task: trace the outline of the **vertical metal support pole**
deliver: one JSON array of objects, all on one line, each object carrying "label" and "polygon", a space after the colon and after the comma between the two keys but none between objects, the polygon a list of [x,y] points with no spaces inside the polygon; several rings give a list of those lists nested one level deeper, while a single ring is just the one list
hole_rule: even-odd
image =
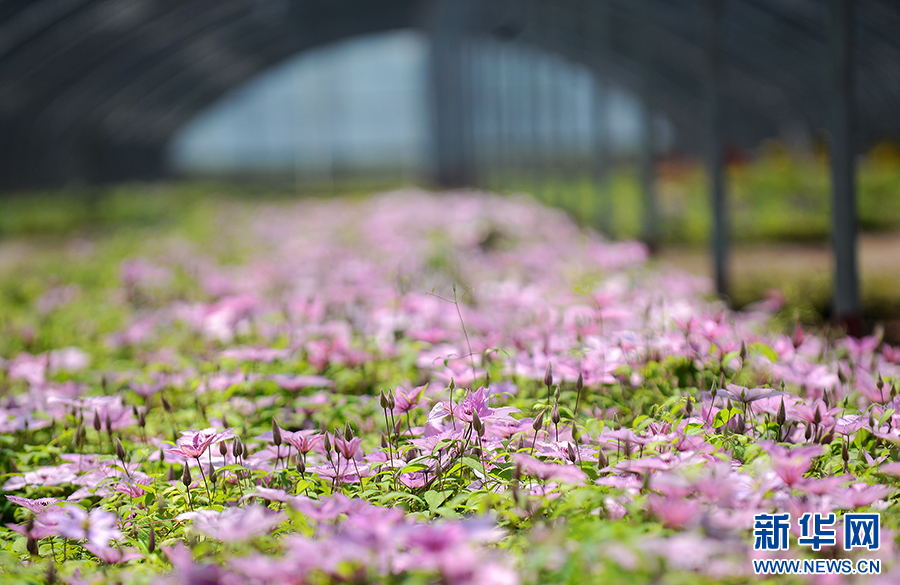
[{"label": "vertical metal support pole", "polygon": [[849,334],[858,336],[861,332],[861,305],[859,289],[857,258],[857,217],[855,183],[854,140],[854,53],[853,39],[854,19],[853,10],[854,0],[831,0],[830,44],[833,77],[831,96],[831,134],[832,222],[832,240],[834,264],[834,283],[833,320],[846,326]]},{"label": "vertical metal support pole", "polygon": [[713,261],[713,275],[716,292],[723,297],[728,297],[730,290],[729,257],[730,249],[730,220],[728,212],[724,154],[724,123],[722,111],[722,84],[721,39],[723,20],[722,16],[723,6],[722,0],[707,0],[706,9],[708,14],[707,47],[707,67],[705,84],[706,100],[707,147],[706,162],[712,212],[712,225],[711,250]]},{"label": "vertical metal support pole", "polygon": [[[595,198],[593,226],[609,237],[614,237],[614,208],[610,181],[611,157],[612,153],[609,126],[608,102],[606,85],[595,70],[592,79],[592,109],[591,175],[593,186],[593,194]],[[599,49],[603,60],[610,54],[610,17],[608,3],[585,0],[585,21],[587,28],[586,38],[588,42],[587,49],[590,53]]]},{"label": "vertical metal support pole", "polygon": [[639,32],[640,52],[642,75],[642,85],[640,95],[640,115],[642,126],[642,134],[639,149],[639,179],[643,209],[641,233],[642,240],[653,253],[659,247],[659,229],[658,206],[656,191],[654,150],[655,144],[651,98],[655,93],[653,64],[654,54],[654,42],[652,35],[650,20],[652,15],[649,5],[649,0],[640,0],[637,27]]},{"label": "vertical metal support pole", "polygon": [[466,152],[464,102],[466,97],[462,87],[464,60],[463,31],[466,5],[448,0],[438,0],[432,4],[427,25],[431,41],[430,62],[430,80],[433,111],[434,179],[437,184],[447,187],[469,185],[472,181],[472,171]]}]

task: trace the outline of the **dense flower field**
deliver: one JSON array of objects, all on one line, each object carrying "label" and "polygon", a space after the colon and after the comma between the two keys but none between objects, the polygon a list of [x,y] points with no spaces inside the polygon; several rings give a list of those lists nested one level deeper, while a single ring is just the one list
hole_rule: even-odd
[{"label": "dense flower field", "polygon": [[[881,559],[880,575],[768,577],[778,581],[900,583],[895,537],[900,515],[891,503],[898,485],[900,351],[874,337],[829,339],[797,328],[785,334],[772,327],[776,297],[746,312],[731,312],[709,296],[709,282],[649,267],[641,244],[608,242],[528,199],[409,191],[362,199],[223,206],[189,225],[123,238],[70,241],[50,269],[41,260],[2,275],[4,351],[0,376],[1,574],[5,582],[255,584],[366,582],[508,585],[523,583],[741,583],[756,579],[752,559]],[[841,525],[863,512],[879,513],[878,547],[850,546]],[[810,514],[835,514],[832,544],[810,545]],[[783,535],[760,527],[790,513]],[[759,550],[759,541],[781,537],[776,550]]]}]

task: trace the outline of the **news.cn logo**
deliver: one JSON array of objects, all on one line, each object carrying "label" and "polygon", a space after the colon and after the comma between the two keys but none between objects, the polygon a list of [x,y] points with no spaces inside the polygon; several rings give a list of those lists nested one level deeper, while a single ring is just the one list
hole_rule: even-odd
[{"label": "news.cn logo", "polygon": [[[848,559],[753,559],[754,571],[759,574],[880,574],[882,562],[878,559],[861,559],[854,562]],[[846,513],[843,517],[843,550],[848,551],[859,549],[876,552],[880,547],[880,513]],[[754,551],[785,551],[789,549],[789,533],[791,522],[790,513],[758,514],[754,516]],[[824,546],[836,546],[838,529],[835,514],[805,513],[798,520],[800,531],[797,543],[819,552]]]}]

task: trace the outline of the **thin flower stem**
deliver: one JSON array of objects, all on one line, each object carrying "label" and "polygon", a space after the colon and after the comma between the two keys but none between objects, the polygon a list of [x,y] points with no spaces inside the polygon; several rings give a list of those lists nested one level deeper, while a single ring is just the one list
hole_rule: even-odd
[{"label": "thin flower stem", "polygon": [[196,458],[201,475],[204,481],[204,484],[210,501],[211,503],[212,499],[208,484],[202,467],[202,463],[200,462],[199,457]]}]

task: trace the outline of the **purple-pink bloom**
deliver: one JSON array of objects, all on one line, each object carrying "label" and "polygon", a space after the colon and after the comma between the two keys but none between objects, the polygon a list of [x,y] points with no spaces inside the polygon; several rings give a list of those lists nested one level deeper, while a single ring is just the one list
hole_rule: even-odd
[{"label": "purple-pink bloom", "polygon": [[175,448],[166,450],[168,453],[182,456],[186,458],[198,458],[203,455],[209,446],[234,437],[234,429],[237,427],[233,427],[221,432],[217,432],[214,428],[210,428],[198,431],[196,430],[190,430],[182,431],[182,436],[178,440]]},{"label": "purple-pink bloom", "polygon": [[67,505],[62,510],[62,514],[59,518],[57,526],[58,532],[61,536],[78,540],[84,540],[103,547],[108,546],[109,540],[122,540],[122,535],[118,528],[118,518],[112,513],[99,508],[94,508],[89,512],[77,505]]},{"label": "purple-pink bloom", "polygon": [[227,508],[219,512],[212,510],[201,510],[183,513],[177,516],[177,520],[193,520],[193,528],[198,531],[217,540],[225,542],[240,542],[265,533],[287,519],[286,514],[273,511],[260,505],[251,505],[246,507]]}]

